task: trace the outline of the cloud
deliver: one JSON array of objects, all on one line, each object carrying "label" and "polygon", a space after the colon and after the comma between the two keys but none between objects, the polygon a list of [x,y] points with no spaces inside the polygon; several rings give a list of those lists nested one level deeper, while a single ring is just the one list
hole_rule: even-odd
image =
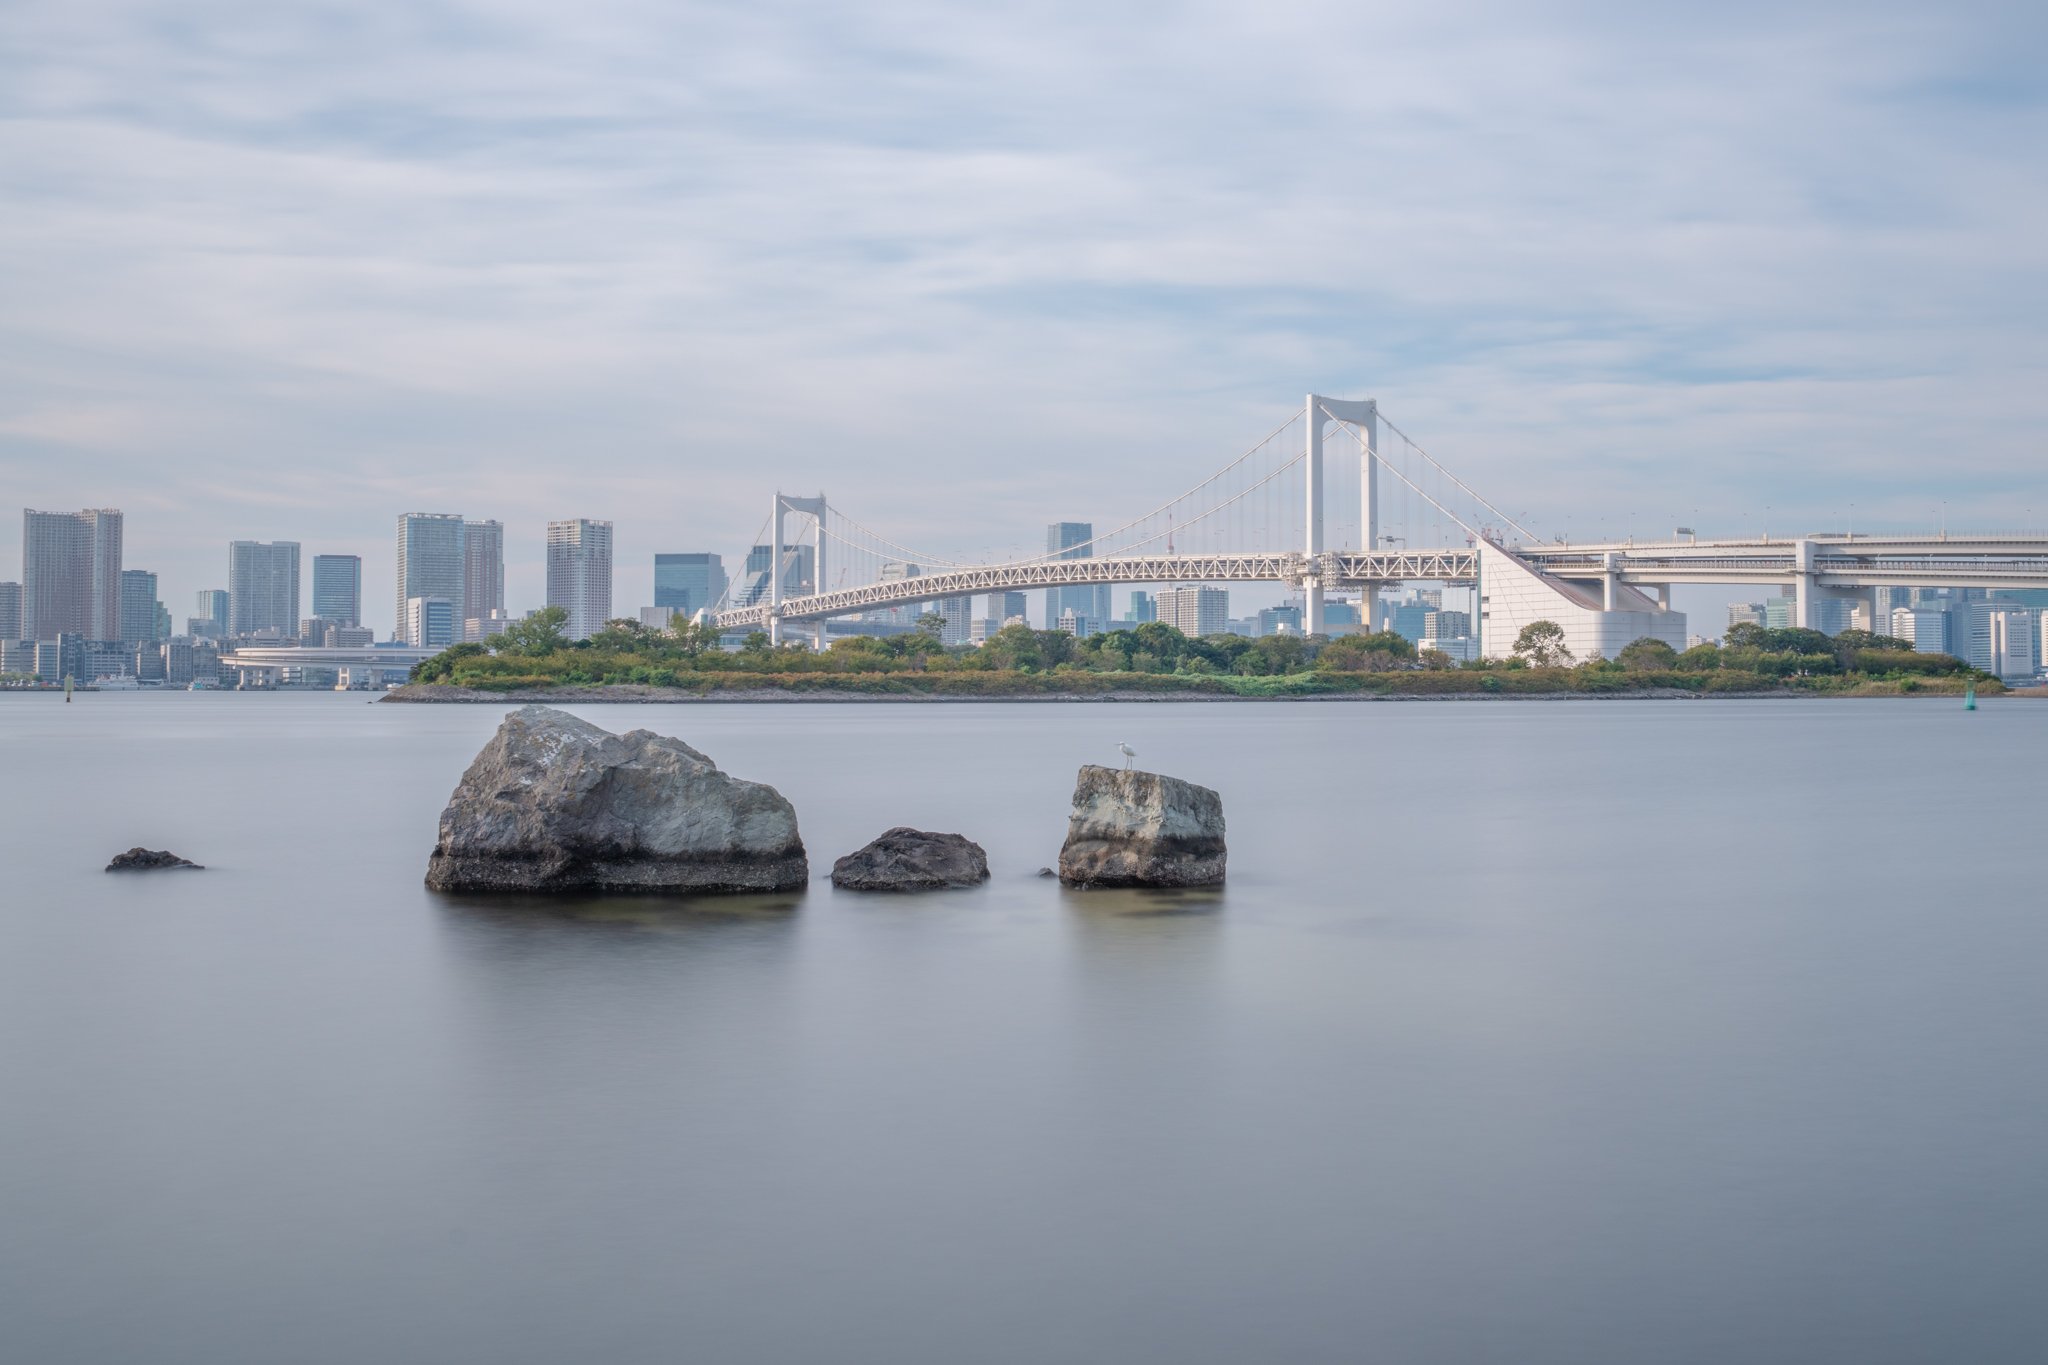
[{"label": "cloud", "polygon": [[867,524],[946,556],[1036,543],[1054,517],[1120,522],[1244,449],[1307,390],[1371,394],[1474,483],[1548,530],[1658,528],[1677,511],[1736,530],[1763,505],[1819,525],[1855,494],[1874,516],[1919,519],[1938,488],[1956,520],[2004,520],[2037,479],[2044,403],[2043,82],[2014,55],[2038,48],[2043,21],[2017,6],[1673,9],[1668,7],[1042,7],[580,4],[24,4],[0,21],[0,469],[23,505],[130,505],[131,559],[164,575],[168,602],[217,583],[221,541],[243,535],[365,554],[370,601],[387,599],[392,517],[425,506],[507,521],[515,606],[538,601],[541,522],[568,515],[618,522],[622,610],[646,598],[655,549],[742,549],[773,487],[823,489]]}]

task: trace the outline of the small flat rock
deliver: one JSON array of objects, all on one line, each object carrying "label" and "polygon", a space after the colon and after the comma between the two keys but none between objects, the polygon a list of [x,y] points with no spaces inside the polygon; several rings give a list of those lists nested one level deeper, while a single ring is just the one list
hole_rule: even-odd
[{"label": "small flat rock", "polygon": [[104,870],[110,872],[182,868],[201,869],[201,865],[164,850],[150,850],[138,846],[115,856]]},{"label": "small flat rock", "polygon": [[924,891],[980,884],[990,877],[985,851],[977,844],[956,833],[938,833],[897,826],[858,850],[837,860],[830,875],[834,885],[843,889],[870,891]]}]

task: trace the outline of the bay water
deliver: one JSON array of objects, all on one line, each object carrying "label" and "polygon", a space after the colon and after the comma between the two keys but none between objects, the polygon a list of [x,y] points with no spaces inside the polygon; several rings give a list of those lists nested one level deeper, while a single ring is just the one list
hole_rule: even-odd
[{"label": "bay water", "polygon": [[[544,1362],[2015,1362],[2048,1359],[2047,705],[2025,701],[1529,702],[1253,704],[766,704],[567,707],[605,727],[672,733],[793,800],[815,869],[807,894],[729,899],[448,897],[421,885],[440,807],[503,707],[370,705],[361,694],[3,694],[0,714],[0,1360],[181,1363]],[[1209,894],[1075,893],[1035,874],[1056,859],[1077,765],[1116,762],[1124,740],[1146,766],[1218,788],[1229,823],[1229,885]],[[963,832],[989,850],[987,886],[915,898],[835,893],[829,863],[894,824]],[[181,852],[205,872],[106,875],[106,859],[135,844]]]}]

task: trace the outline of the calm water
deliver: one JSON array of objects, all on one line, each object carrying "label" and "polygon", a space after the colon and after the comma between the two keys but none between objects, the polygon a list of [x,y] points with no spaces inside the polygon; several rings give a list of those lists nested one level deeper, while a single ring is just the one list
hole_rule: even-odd
[{"label": "calm water", "polygon": [[[112,1363],[617,1362],[2008,1362],[2048,1360],[2048,925],[2040,795],[2048,766],[2048,704],[1954,702],[577,708],[604,726],[673,732],[794,800],[819,881],[789,901],[501,903],[434,896],[420,885],[439,807],[500,714],[496,708],[367,706],[360,696],[0,696],[0,1359]],[[1209,899],[1068,893],[1032,873],[1055,858],[1076,765],[1112,759],[1123,738],[1152,766],[1219,787],[1230,823],[1231,884]],[[906,900],[838,895],[822,879],[831,859],[895,823],[964,831],[987,847],[996,878],[986,889]],[[210,871],[113,878],[98,869],[132,843],[180,850]]]}]

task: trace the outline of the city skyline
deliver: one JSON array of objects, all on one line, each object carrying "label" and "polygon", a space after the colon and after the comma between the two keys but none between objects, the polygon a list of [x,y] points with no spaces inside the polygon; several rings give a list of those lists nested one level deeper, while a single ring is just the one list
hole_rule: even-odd
[{"label": "city skyline", "polygon": [[[1484,23],[1316,6],[1197,18],[1143,70],[1096,82],[1096,65],[1155,36],[1138,16],[1060,17],[1044,32],[995,13],[935,27],[887,12],[837,19],[830,39],[796,8],[767,6],[759,28],[697,35],[684,20],[536,11],[506,18],[486,58],[448,37],[364,29],[344,39],[284,12],[263,17],[265,59],[206,48],[193,32],[27,2],[1,21],[15,140],[0,145],[38,211],[10,219],[0,260],[0,467],[21,506],[120,506],[152,529],[133,558],[175,595],[215,585],[220,545],[248,537],[364,556],[368,601],[395,603],[383,528],[406,507],[453,507],[506,525],[508,601],[541,599],[546,521],[572,511],[614,518],[621,603],[651,602],[650,556],[683,547],[739,557],[770,486],[822,488],[906,542],[955,559],[1008,558],[1061,517],[1118,525],[1184,465],[1228,459],[1304,389],[1386,399],[1431,446],[1547,534],[1861,526],[2034,522],[2048,324],[2022,307],[2047,273],[2029,192],[2042,77],[2020,63],[2045,21],[2004,7],[1813,7],[1792,15],[1657,16],[1596,5],[1567,19],[1482,9]],[[744,99],[683,97],[662,53],[764,82]],[[347,69],[386,70],[382,97],[411,137],[347,99]],[[1341,79],[1343,55],[1365,50],[1386,79]],[[480,92],[501,80],[530,93],[516,114]],[[18,528],[0,522],[0,562],[19,559]],[[950,99],[959,118],[912,117]],[[796,185],[807,211],[775,213]]]}]

